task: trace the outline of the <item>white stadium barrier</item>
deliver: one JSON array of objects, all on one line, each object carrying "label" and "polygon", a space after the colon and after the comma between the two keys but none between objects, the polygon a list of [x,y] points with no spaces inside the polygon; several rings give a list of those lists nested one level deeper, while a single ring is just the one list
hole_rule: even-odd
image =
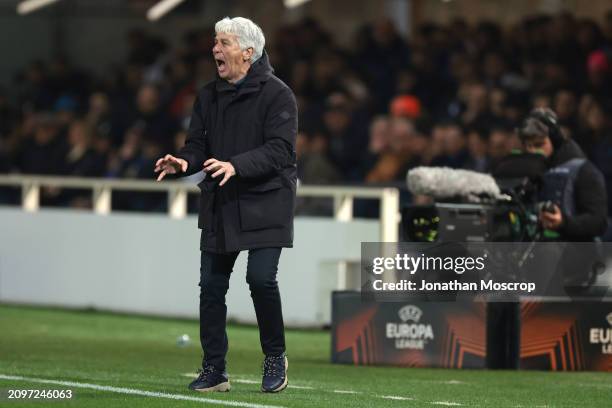
[{"label": "white stadium barrier", "polygon": [[[196,185],[182,181],[150,181],[11,175],[0,175],[0,186],[22,187],[21,207],[0,206],[0,302],[79,308],[88,307],[104,310],[165,316],[198,317],[199,235],[197,216],[187,215],[187,195],[200,192]],[[284,249],[279,266],[279,282],[284,303],[284,316],[288,326],[318,326],[330,324],[330,291],[356,285],[362,241],[396,242],[398,238],[399,206],[399,191],[394,188],[323,186],[299,186],[299,197],[325,197],[334,199],[334,218],[296,216],[294,249]],[[168,214],[114,212],[111,207],[112,192],[120,190],[168,192]],[[254,324],[255,319],[250,296],[244,279],[246,256],[242,254],[237,260],[234,276],[228,295],[228,318]],[[40,207],[40,192],[42,187],[91,189],[94,211]],[[353,219],[353,201],[360,198],[379,199],[381,206],[379,221]]]}]

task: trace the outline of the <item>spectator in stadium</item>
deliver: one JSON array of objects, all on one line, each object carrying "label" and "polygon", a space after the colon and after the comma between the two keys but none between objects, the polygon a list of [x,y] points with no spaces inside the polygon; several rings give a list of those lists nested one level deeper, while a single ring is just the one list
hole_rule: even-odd
[{"label": "spectator in stadium", "polygon": [[84,119],[87,125],[88,130],[95,139],[100,138],[108,139],[110,137],[112,130],[112,123],[110,102],[108,96],[105,92],[97,91],[90,95],[89,100],[89,109],[85,115]]},{"label": "spectator in stadium", "polygon": [[[581,135],[582,145],[585,146],[587,155],[604,175],[608,197],[612,197],[612,123],[610,119],[606,114],[606,110],[601,102],[597,101],[592,98],[587,99],[585,96],[584,117],[584,121]],[[612,200],[608,200],[608,215],[612,214]]]},{"label": "spectator in stadium", "polygon": [[62,151],[62,145],[59,136],[60,127],[58,122],[54,116],[48,113],[38,114],[34,119],[33,133],[25,136],[18,147],[17,156],[17,160],[25,173],[47,175],[61,173],[62,163],[61,155]]},{"label": "spectator in stadium", "polygon": [[138,92],[136,102],[136,111],[131,119],[132,126],[136,124],[143,127],[143,132],[146,142],[151,142],[159,145],[165,150],[171,150],[172,142],[172,136],[178,128],[177,124],[163,108],[161,103],[159,89],[152,85],[143,85]]},{"label": "spectator in stadium", "polygon": [[467,146],[469,154],[469,158],[465,166],[466,169],[481,172],[487,172],[490,166],[488,153],[487,151],[488,143],[486,131],[478,127],[474,126],[467,133]]},{"label": "spectator in stadium", "polygon": [[300,131],[297,136],[296,150],[298,163],[298,178],[301,183],[310,184],[334,184],[342,181],[342,176],[334,165],[329,159],[327,152],[327,146],[328,142],[326,138],[319,134],[312,136],[308,136],[305,131]]},{"label": "spectator in stadium", "polygon": [[334,92],[326,100],[323,113],[321,126],[316,133],[327,140],[327,150],[330,161],[334,163],[344,180],[359,181],[362,174],[361,169],[364,163],[360,162],[367,145],[367,115],[359,112],[354,101],[345,92]]},{"label": "spectator in stadium", "polygon": [[374,169],[381,160],[382,157],[390,151],[390,134],[391,120],[386,116],[382,115],[378,115],[371,121],[369,129],[369,141],[368,148],[363,160],[364,163],[363,168],[364,174],[361,178],[366,178],[366,175]]},{"label": "spectator in stadium", "polygon": [[[413,123],[408,119],[401,117],[395,117],[390,120],[388,124],[386,146],[384,142],[385,137],[381,134],[376,134],[386,130],[373,128],[371,134],[371,148],[379,150],[378,158],[373,167],[366,176],[366,182],[371,183],[386,183],[403,180],[405,179],[406,171],[406,167],[413,155],[412,150],[414,137],[416,130]],[[384,122],[379,122],[378,126],[385,126]],[[381,139],[382,137],[383,141],[378,142],[377,139]]]},{"label": "spectator in stadium", "polygon": [[109,170],[108,176],[112,177],[123,178],[137,178],[139,174],[143,174],[141,157],[143,142],[143,136],[144,128],[141,123],[129,129],[122,144],[115,154],[110,157]]},{"label": "spectator in stadium", "polygon": [[552,108],[557,114],[560,126],[563,126],[570,135],[574,137],[577,130],[577,116],[578,102],[575,94],[572,90],[566,89],[561,89],[555,94]]},{"label": "spectator in stadium", "polygon": [[433,130],[434,138],[439,145],[439,150],[437,154],[433,159],[431,163],[432,166],[444,166],[458,169],[466,166],[469,158],[469,154],[467,148],[467,143],[463,129],[459,123],[452,121],[445,121],[437,123]]},{"label": "spectator in stadium", "polygon": [[396,97],[391,101],[390,106],[390,112],[392,116],[399,117],[405,117],[412,120],[418,119],[421,115],[422,111],[421,104],[418,98],[412,95],[401,95]]},{"label": "spectator in stadium", "polygon": [[491,116],[489,109],[490,104],[488,91],[484,84],[480,83],[472,83],[470,84],[465,84],[460,91],[459,95],[465,107],[465,108],[461,115],[461,122],[466,125],[472,125],[476,123],[481,122],[487,119]]},{"label": "spectator in stadium", "polygon": [[63,167],[62,174],[71,175],[82,177],[98,177],[103,175],[105,170],[103,159],[91,148],[91,136],[85,121],[79,120],[71,123],[68,132],[68,143],[62,162]]},{"label": "spectator in stadium", "polygon": [[[318,134],[310,136],[304,131],[299,131],[297,137],[296,146],[298,179],[298,183],[314,185],[321,184],[339,184],[342,180],[342,176],[335,166],[330,160],[327,153],[327,140],[322,135]],[[325,215],[333,213],[333,204],[328,199],[319,197],[297,197],[296,212],[305,215]]]},{"label": "spectator in stadium", "polygon": [[503,126],[494,126],[489,131],[487,139],[487,154],[489,161],[489,169],[494,168],[496,163],[510,153],[511,153],[514,147],[522,148],[522,144],[516,144],[516,145],[510,130]]},{"label": "spectator in stadium", "polygon": [[587,78],[586,91],[600,100],[608,102],[612,101],[612,63],[611,63],[607,53],[600,49],[592,51],[588,56],[587,63]]},{"label": "spectator in stadium", "polygon": [[379,115],[373,119],[370,125],[368,152],[369,155],[368,160],[374,159],[389,148],[390,139],[389,134],[391,121],[387,116]]},{"label": "spectator in stadium", "polygon": [[221,19],[215,26],[215,44],[212,50],[217,66],[217,78],[200,90],[195,103],[185,146],[174,156],[168,154],[157,161],[158,182],[168,174],[193,174],[204,170],[206,177],[199,185],[202,190],[199,224],[201,229],[200,332],[204,356],[201,374],[188,386],[194,391],[228,391],[230,387],[225,358],[227,353],[226,312],[225,296],[229,286],[229,279],[236,259],[242,250],[248,250],[247,278],[258,322],[262,350],[265,355],[261,391],[266,392],[280,392],[287,386],[287,362],[281,302],[276,276],[282,248],[293,246],[293,215],[296,187],[296,161],[297,107],[292,90],[275,76],[264,47],[265,39],[262,30],[249,19],[238,17]]}]

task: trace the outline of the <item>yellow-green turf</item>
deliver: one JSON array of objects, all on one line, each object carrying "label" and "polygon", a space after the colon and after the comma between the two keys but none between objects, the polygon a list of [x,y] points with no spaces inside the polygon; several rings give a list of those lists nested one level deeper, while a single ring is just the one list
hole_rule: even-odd
[{"label": "yellow-green turf", "polygon": [[[230,349],[228,357],[228,370],[233,384],[230,393],[195,393],[186,389],[190,379],[183,374],[197,370],[201,358],[197,322],[83,311],[71,311],[0,305],[0,375],[8,375],[78,382],[223,400],[289,407],[433,407],[454,406],[477,407],[612,407],[612,373],[553,373],[549,372],[424,369],[335,365],[330,363],[330,335],[328,331],[288,330],[289,384],[313,389],[290,388],[279,394],[261,394],[259,388],[262,355],[260,350],[257,328],[232,324],[228,329]],[[6,399],[7,389],[65,389],[71,387],[0,379],[0,407],[136,407],[181,407],[214,406],[203,402],[173,400],[77,388],[73,388],[74,398],[69,401],[10,401]],[[193,341],[187,347],[177,347],[176,338],[187,333]],[[400,397],[405,399],[385,399],[380,396]]]}]

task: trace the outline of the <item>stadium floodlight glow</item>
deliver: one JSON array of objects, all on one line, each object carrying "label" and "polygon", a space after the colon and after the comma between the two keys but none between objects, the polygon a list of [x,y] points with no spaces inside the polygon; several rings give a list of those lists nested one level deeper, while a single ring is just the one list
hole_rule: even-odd
[{"label": "stadium floodlight glow", "polygon": [[17,5],[17,14],[24,15],[30,13],[46,6],[47,6],[52,4],[60,0],[24,0]]},{"label": "stadium floodlight glow", "polygon": [[283,0],[284,6],[289,9],[298,7],[306,3],[311,0]]},{"label": "stadium floodlight glow", "polygon": [[161,0],[153,6],[147,11],[147,16],[148,20],[153,21],[157,20],[169,12],[181,3],[186,0]]}]

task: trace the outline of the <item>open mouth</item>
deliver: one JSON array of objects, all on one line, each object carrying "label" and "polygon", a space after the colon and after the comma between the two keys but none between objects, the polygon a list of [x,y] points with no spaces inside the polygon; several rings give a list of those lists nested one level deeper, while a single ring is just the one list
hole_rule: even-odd
[{"label": "open mouth", "polygon": [[226,65],[225,61],[221,59],[215,59],[215,62],[219,73],[225,72],[227,66]]}]

